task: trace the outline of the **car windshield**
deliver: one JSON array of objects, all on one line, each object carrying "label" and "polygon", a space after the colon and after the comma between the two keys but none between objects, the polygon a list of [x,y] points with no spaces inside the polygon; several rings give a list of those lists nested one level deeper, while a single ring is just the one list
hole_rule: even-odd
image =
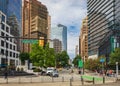
[{"label": "car windshield", "polygon": [[47,69],[48,71],[52,71],[54,69]]}]

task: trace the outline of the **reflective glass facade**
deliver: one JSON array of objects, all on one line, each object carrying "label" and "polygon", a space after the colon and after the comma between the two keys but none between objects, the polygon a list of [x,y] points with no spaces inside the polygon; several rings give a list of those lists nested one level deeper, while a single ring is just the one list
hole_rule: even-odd
[{"label": "reflective glass facade", "polygon": [[67,27],[63,25],[59,24],[58,23],[57,27],[55,27],[51,28],[51,39],[57,39],[62,42],[62,52],[63,50],[67,51]]},{"label": "reflective glass facade", "polygon": [[[111,37],[113,37],[117,35],[120,29],[120,28],[119,24],[120,25],[118,21],[119,21],[120,17],[120,0],[87,0],[88,14],[88,52],[89,56],[91,56],[96,55],[98,58],[99,53],[103,54],[107,51],[107,54],[110,53],[112,46],[110,41],[111,39]],[[105,44],[105,41],[109,44],[106,46],[103,44]],[[102,47],[102,50],[101,48],[99,52],[99,47]],[[102,45],[99,45],[102,43],[100,42],[104,42]],[[103,45],[104,45],[104,47],[102,46]],[[107,50],[103,50],[106,49],[107,49]],[[107,47],[108,46],[110,47]]]},{"label": "reflective glass facade", "polygon": [[5,14],[7,14],[7,8],[8,0],[0,0],[0,11],[1,11]]},{"label": "reflective glass facade", "polygon": [[8,14],[7,15],[8,17],[14,15],[16,16],[19,26],[20,26],[19,29],[21,31],[20,27],[21,29],[21,16],[22,12],[21,14],[22,8],[22,0],[8,0],[8,7],[7,12]]},{"label": "reflective glass facade", "polygon": [[8,18],[13,15],[15,15],[19,25],[19,29],[22,30],[20,29],[21,27],[21,14],[22,4],[22,0],[0,0],[0,9],[7,17]]}]

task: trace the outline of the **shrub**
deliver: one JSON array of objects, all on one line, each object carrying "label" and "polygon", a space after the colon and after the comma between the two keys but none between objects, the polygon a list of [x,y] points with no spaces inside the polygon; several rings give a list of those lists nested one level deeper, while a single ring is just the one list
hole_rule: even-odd
[{"label": "shrub", "polygon": [[41,72],[41,70],[37,68],[36,68],[32,71],[35,72]]}]

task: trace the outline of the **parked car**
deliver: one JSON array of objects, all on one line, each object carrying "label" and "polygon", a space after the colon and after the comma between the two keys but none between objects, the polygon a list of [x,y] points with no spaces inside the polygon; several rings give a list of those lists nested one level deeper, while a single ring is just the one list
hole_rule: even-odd
[{"label": "parked car", "polygon": [[51,73],[51,76],[54,77],[59,77],[59,74],[57,70],[53,70]]},{"label": "parked car", "polygon": [[46,73],[47,75],[51,75],[51,73],[56,69],[53,67],[48,67]]}]

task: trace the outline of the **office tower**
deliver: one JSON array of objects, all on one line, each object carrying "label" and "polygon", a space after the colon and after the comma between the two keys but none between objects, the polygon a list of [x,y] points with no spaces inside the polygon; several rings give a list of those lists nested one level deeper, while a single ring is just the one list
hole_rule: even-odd
[{"label": "office tower", "polygon": [[[14,67],[19,65],[20,62],[19,57],[19,52],[17,48],[19,47],[17,47],[18,45],[16,43],[17,40],[16,39],[8,38],[3,38],[1,37],[0,40],[0,67],[5,67],[7,63],[10,67],[11,66]],[[15,37],[11,34],[10,29],[11,29],[9,25],[7,24],[6,19],[7,21],[7,16],[2,12],[0,10],[0,36],[6,36],[11,37]],[[5,21],[2,20],[2,18],[3,16]]]},{"label": "office tower", "polygon": [[[46,38],[47,40],[48,28],[48,12],[46,6],[44,5],[40,2],[36,0],[24,0],[22,10],[22,17],[23,15],[22,20],[22,36],[28,38],[35,38],[37,39],[44,38],[44,45],[45,45],[47,41]],[[23,44],[22,47],[22,51],[25,52],[30,52],[31,49],[30,44]]]},{"label": "office tower", "polygon": [[119,44],[120,46],[120,36],[119,38],[120,30],[120,26],[119,22],[120,16],[119,18],[120,12],[120,8],[119,10],[120,2],[119,0],[87,0],[88,14],[88,28],[89,26],[88,31],[88,49],[89,57],[92,58],[93,58],[103,55],[107,58],[108,61],[109,59],[109,55],[116,47],[120,47]]},{"label": "office tower", "polygon": [[53,47],[55,51],[55,53],[60,53],[62,50],[62,42],[57,39],[54,39],[53,42]]},{"label": "office tower", "polygon": [[[21,31],[21,14],[22,4],[22,0],[0,0],[0,9],[7,17],[7,23],[9,23],[9,17],[13,16],[16,17],[17,25],[18,23],[18,28],[16,28],[20,31]],[[20,34],[20,32],[18,33]],[[4,19],[4,18],[3,17],[3,19]],[[13,27],[13,24],[12,25]],[[11,25],[10,24],[10,26],[11,26]],[[11,27],[11,29],[12,29],[12,28]]]},{"label": "office tower", "polygon": [[6,16],[7,14],[7,12],[8,0],[0,0],[0,11],[2,11]]},{"label": "office tower", "polygon": [[79,53],[83,59],[87,59],[88,57],[88,18],[87,16],[84,20],[83,18],[81,30],[80,32],[79,45]]},{"label": "office tower", "polygon": [[63,25],[59,24],[56,26],[51,28],[51,39],[54,40],[52,39],[57,39],[62,42],[62,51],[65,51],[63,50],[67,51],[67,27]]},{"label": "office tower", "polygon": [[[21,33],[20,30],[21,32],[21,14],[22,0],[0,0],[0,10],[5,14],[7,19],[6,18],[7,23],[10,27],[10,33],[14,36],[19,37]],[[16,48],[20,50],[20,43],[19,39],[15,39],[17,40],[17,44],[18,46],[17,47],[19,48]],[[2,17],[3,19],[2,18],[3,22],[5,20],[4,17]]]}]

